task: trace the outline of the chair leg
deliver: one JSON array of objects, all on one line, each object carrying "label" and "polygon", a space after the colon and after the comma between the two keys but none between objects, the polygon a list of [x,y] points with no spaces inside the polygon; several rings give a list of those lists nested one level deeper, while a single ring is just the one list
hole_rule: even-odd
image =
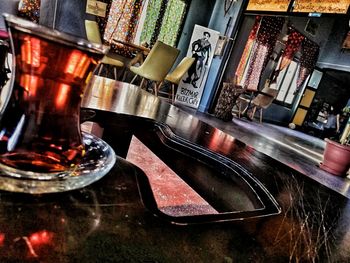
[{"label": "chair leg", "polygon": [[125,68],[123,74],[121,81],[124,82],[127,76],[127,68]]},{"label": "chair leg", "polygon": [[158,83],[155,82],[154,85],[155,83],[155,90],[154,88],[155,96],[158,96],[158,91],[161,86],[163,83],[162,81]]},{"label": "chair leg", "polygon": [[92,75],[96,75],[96,73],[99,69],[101,65],[100,63],[98,66],[97,64],[97,66],[92,73]]},{"label": "chair leg", "polygon": [[176,84],[172,83],[171,88],[171,100],[172,104],[174,104],[175,90],[175,85]]},{"label": "chair leg", "polygon": [[263,109],[264,108],[260,108],[260,123],[262,123],[262,115],[263,111],[262,113]]},{"label": "chair leg", "polygon": [[154,91],[154,95],[157,96],[158,96],[158,86],[157,88],[158,84],[157,86],[158,83],[157,82],[153,82],[152,84],[154,87],[153,86]]},{"label": "chair leg", "polygon": [[238,113],[238,118],[241,118],[241,102],[239,102],[237,103]]},{"label": "chair leg", "polygon": [[255,105],[254,107],[251,114],[250,118],[253,119],[257,108]]},{"label": "chair leg", "polygon": [[[140,88],[143,89],[145,81],[145,78],[142,78],[140,85]],[[147,91],[147,88],[146,89]]]},{"label": "chair leg", "polygon": [[117,80],[117,71],[116,67],[113,67],[115,80]]},{"label": "chair leg", "polygon": [[131,80],[130,84],[131,84],[135,81],[138,76],[139,75],[135,75],[133,79]]},{"label": "chair leg", "polygon": [[102,62],[100,65],[100,67],[98,72],[98,76],[100,76],[101,72],[102,72],[103,64]]},{"label": "chair leg", "polygon": [[245,114],[248,109],[248,107],[247,105],[241,113],[243,116]]}]

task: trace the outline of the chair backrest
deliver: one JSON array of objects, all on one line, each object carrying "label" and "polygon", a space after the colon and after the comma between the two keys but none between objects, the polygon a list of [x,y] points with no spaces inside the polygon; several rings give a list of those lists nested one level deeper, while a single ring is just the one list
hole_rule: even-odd
[{"label": "chair backrest", "polygon": [[184,57],[174,70],[166,76],[165,80],[166,80],[173,83],[178,85],[180,81],[183,77],[186,72],[187,72],[195,60],[195,58],[189,57]]},{"label": "chair backrest", "polygon": [[85,20],[85,26],[87,39],[91,42],[99,44],[102,44],[101,36],[100,33],[97,21]]},{"label": "chair backrest", "polygon": [[155,81],[159,81],[157,82],[163,81],[165,77],[172,67],[174,63],[180,52],[181,51],[160,41],[157,41],[147,56],[145,60],[140,67],[140,70],[142,70],[142,75],[146,78]]},{"label": "chair backrest", "polygon": [[[270,106],[273,101],[276,97],[278,93],[278,91],[277,89],[273,89],[268,86],[267,86],[263,88],[262,93],[258,94],[252,101],[253,104],[257,106],[265,109]],[[268,95],[265,95],[266,94]]]}]

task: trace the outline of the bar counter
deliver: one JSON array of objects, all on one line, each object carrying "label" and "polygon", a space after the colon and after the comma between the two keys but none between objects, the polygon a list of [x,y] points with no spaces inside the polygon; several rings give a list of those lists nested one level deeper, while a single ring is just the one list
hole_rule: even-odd
[{"label": "bar counter", "polygon": [[[350,262],[350,206],[347,198],[259,152],[235,138],[205,123],[133,85],[114,81],[100,77],[94,77],[84,96],[82,111],[88,116],[91,131],[106,141],[118,155],[116,164],[108,174],[98,181],[83,189],[55,194],[35,195],[1,192],[0,262]],[[222,202],[216,212],[205,212],[177,218],[176,213],[168,216],[162,212],[154,201],[154,197],[143,170],[126,160],[130,144],[136,137],[155,153],[165,164],[198,188],[202,197]],[[237,214],[228,212],[231,196],[236,192],[228,190],[230,182],[211,184],[212,177],[225,175],[231,166],[234,171],[241,171],[245,183],[252,185],[257,196],[258,209]],[[219,160],[211,165],[219,175],[209,175],[198,181],[204,174],[200,172],[208,160]],[[206,191],[215,193],[206,195]],[[213,190],[214,186],[220,189]]]}]

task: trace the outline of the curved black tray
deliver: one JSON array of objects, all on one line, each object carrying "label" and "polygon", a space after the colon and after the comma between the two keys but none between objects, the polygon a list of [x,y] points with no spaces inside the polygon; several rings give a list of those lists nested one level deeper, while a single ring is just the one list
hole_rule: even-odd
[{"label": "curved black tray", "polygon": [[137,176],[140,193],[144,204],[155,215],[173,223],[180,224],[190,224],[241,220],[261,217],[279,214],[281,210],[278,204],[274,198],[269,192],[255,177],[239,164],[224,156],[213,152],[205,148],[190,142],[174,134],[168,126],[160,123],[153,122],[153,128],[144,130],[140,132],[135,131],[135,135],[148,147],[194,190],[219,213],[211,214],[176,216],[166,214],[159,209],[150,188],[150,184],[146,176]]}]

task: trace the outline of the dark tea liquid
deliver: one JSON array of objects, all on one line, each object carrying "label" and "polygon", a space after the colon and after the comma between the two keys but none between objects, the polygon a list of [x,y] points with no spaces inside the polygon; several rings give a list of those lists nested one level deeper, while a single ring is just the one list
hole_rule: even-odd
[{"label": "dark tea liquid", "polygon": [[10,100],[0,121],[0,163],[19,169],[37,172],[51,172],[64,171],[68,169],[74,169],[84,155],[84,147],[81,136],[79,118],[81,100],[88,76],[103,54],[91,53],[34,36],[29,36],[15,30],[12,33],[14,44],[16,63],[15,82]]}]

